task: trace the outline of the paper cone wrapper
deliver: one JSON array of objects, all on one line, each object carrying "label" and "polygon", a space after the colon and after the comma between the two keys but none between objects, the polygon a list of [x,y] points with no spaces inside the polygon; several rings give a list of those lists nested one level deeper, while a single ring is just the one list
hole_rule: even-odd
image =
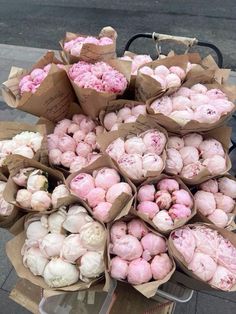
[{"label": "paper cone wrapper", "polygon": [[138,105],[144,105],[144,103],[140,101],[137,101],[125,99],[118,99],[109,102],[107,107],[99,113],[99,120],[101,125],[105,127],[104,124],[104,118],[108,113],[113,112],[117,113],[119,110],[125,107],[132,108]]},{"label": "paper cone wrapper", "polygon": [[[165,129],[160,126],[155,119],[149,116],[140,115],[136,122],[134,123],[121,124],[118,129],[118,131],[112,131],[102,134],[96,138],[99,144],[103,153],[106,153],[107,148],[112,142],[118,138],[126,139],[128,137],[136,136],[146,131],[154,129],[159,131],[163,133],[168,141],[168,135]],[[145,177],[138,179],[134,179],[128,176],[128,174],[124,171],[125,175],[136,185],[140,184],[149,177],[155,177],[159,176],[164,169],[165,165],[166,158],[165,147],[161,155],[163,162],[163,169],[160,171],[148,171]],[[120,170],[122,169],[114,159],[113,161]]]},{"label": "paper cone wrapper", "polygon": [[[226,227],[224,228],[230,231],[232,231],[236,229],[236,225],[235,221],[236,215],[236,202],[234,208],[231,213],[226,213],[228,217],[228,223]],[[195,217],[194,218],[194,222],[203,222],[208,224],[212,224],[214,223],[210,220],[199,211],[197,209],[197,213]],[[229,174],[227,174],[223,176],[216,177],[213,179],[218,179],[222,177],[226,177],[236,182],[236,178],[233,176]],[[201,190],[200,186],[199,188],[198,186],[196,191]]]},{"label": "paper cone wrapper", "polygon": [[[12,108],[18,109],[39,117],[44,117],[52,121],[58,121],[63,119],[68,113],[71,103],[75,98],[73,90],[67,76],[66,71],[60,69],[55,65],[61,62],[55,58],[53,52],[49,51],[34,65],[30,71],[19,68],[13,67],[7,81],[2,84],[2,96],[6,103]],[[51,63],[53,63],[47,77],[44,79],[35,93],[25,92],[21,97],[19,87],[19,83],[22,77],[30,73],[34,68],[41,68]]]},{"label": "paper cone wrapper", "polygon": [[[190,185],[196,185],[215,177],[216,176],[224,175],[225,174],[230,170],[232,165],[231,162],[230,158],[228,154],[228,150],[230,146],[230,141],[232,130],[230,127],[225,126],[205,132],[199,132],[197,133],[202,134],[203,138],[203,140],[208,139],[215,139],[221,143],[223,147],[225,152],[226,166],[225,170],[223,172],[216,175],[212,175],[206,168],[197,175],[191,178],[186,178],[178,174],[178,176],[185,184]],[[169,136],[174,135],[174,134],[170,133]]]},{"label": "paper cone wrapper", "polygon": [[[217,288],[202,280],[198,277],[191,271],[187,268],[187,264],[184,259],[182,255],[175,247],[170,234],[169,238],[168,239],[168,250],[171,256],[173,256],[178,266],[190,277],[196,279],[196,282],[199,282],[208,286],[215,289],[215,290],[222,291],[218,288]],[[185,226],[190,228],[197,226],[204,226],[213,230],[215,230],[222,236],[230,241],[235,248],[236,246],[236,234],[233,233],[228,230],[216,227],[215,225],[203,223],[198,223],[194,224],[190,224]],[[236,291],[236,284],[235,284],[230,291]]]},{"label": "paper cone wrapper", "polygon": [[[151,105],[158,97],[153,97],[146,102],[147,108],[148,113],[152,115],[157,121],[160,125],[164,127],[170,132],[178,133],[180,134],[184,134],[192,132],[201,132],[211,130],[223,126],[236,109],[236,104],[231,111],[226,114],[221,116],[219,120],[213,123],[201,123],[195,120],[187,121],[186,122],[182,121],[176,121],[168,116],[161,113],[155,113],[153,109],[152,110]],[[227,96],[229,100],[234,103],[236,96],[236,86],[222,85],[216,83],[209,83],[213,81],[211,77],[205,80],[201,79],[202,75],[201,77],[196,77],[186,82],[182,85],[189,88],[196,84],[201,83],[204,81],[204,85],[208,88],[208,90],[215,88],[222,90]]]},{"label": "paper cone wrapper", "polygon": [[[9,230],[22,215],[22,214],[16,206],[14,206],[12,211],[10,215],[4,216],[6,215],[0,215],[0,228],[3,228]],[[3,174],[0,171],[0,181],[7,182],[7,177]]]},{"label": "paper cone wrapper", "polygon": [[[88,88],[82,88],[77,85],[74,81],[70,79],[72,85],[80,105],[85,114],[92,117],[94,119],[98,117],[100,111],[105,109],[108,105],[109,101],[114,100],[123,94],[125,91],[121,94],[110,93],[104,92],[99,92],[94,89]],[[131,72],[131,62],[117,59],[113,59],[105,62],[115,69],[121,73],[126,77],[128,84],[129,84]],[[71,66],[66,67],[68,76],[69,78],[69,70]]]},{"label": "paper cone wrapper", "polygon": [[[63,174],[56,170],[46,166],[39,162],[23,157],[19,155],[12,155],[7,158],[6,162],[10,172],[10,175],[8,179],[6,187],[3,193],[3,196],[6,201],[20,208],[24,211],[28,212],[35,211],[32,209],[28,209],[24,208],[17,203],[16,200],[17,191],[23,188],[19,186],[13,181],[12,177],[18,173],[22,168],[32,167],[36,169],[39,169],[47,173],[48,173],[48,181],[49,185],[48,192],[51,193],[57,185],[61,184],[65,184],[65,180]],[[51,208],[45,212],[48,213],[55,210]]]},{"label": "paper cone wrapper", "polygon": [[[174,260],[172,256],[170,256],[172,263],[173,267],[171,271],[161,280],[153,280],[149,282],[143,284],[137,285],[132,285],[135,289],[145,296],[145,297],[150,298],[154,296],[159,286],[163,284],[169,280],[173,274],[175,270],[175,264]],[[110,277],[109,270],[110,272],[111,257],[109,251],[110,243],[111,241],[109,236],[108,235],[107,250],[107,258],[106,263],[107,261],[106,268],[107,266],[106,275],[108,277]],[[158,236],[162,237],[165,241],[167,239],[161,234],[154,230],[147,224],[145,224],[149,231],[153,233]],[[135,216],[129,215],[119,220],[123,221],[128,222],[134,218],[136,218]],[[108,234],[110,234],[110,230],[112,226],[113,223],[112,223],[108,225]],[[122,280],[122,282],[126,282],[128,281]]]},{"label": "paper cone wrapper", "polygon": [[50,290],[53,294],[57,294],[57,291],[65,291],[63,292],[72,291],[76,291],[88,289],[91,285],[97,282],[97,279],[93,280],[92,280],[88,283],[83,282],[79,280],[77,283],[66,287],[58,288],[51,288],[47,285],[42,277],[33,275],[30,270],[23,265],[23,258],[21,254],[21,249],[25,241],[26,237],[25,233],[22,228],[22,232],[20,233],[11,240],[6,244],[6,252],[9,259],[15,269],[17,274],[20,278],[28,280],[31,283],[44,289]]},{"label": "paper cone wrapper", "polygon": [[160,229],[157,225],[155,225],[151,219],[147,217],[147,215],[140,213],[137,211],[137,207],[139,203],[137,198],[136,196],[135,205],[133,209],[134,214],[138,216],[143,220],[147,222],[148,224],[152,226],[153,229],[158,231],[159,233],[167,235],[173,230],[178,228],[184,225],[195,216],[196,212],[196,207],[194,199],[192,194],[190,190],[189,189],[178,176],[169,176],[165,174],[161,174],[158,178],[149,178],[140,185],[137,189],[137,194],[140,187],[141,188],[143,185],[152,184],[156,187],[157,183],[163,179],[167,179],[166,178],[175,180],[179,183],[180,189],[183,189],[189,193],[192,199],[193,203],[193,205],[191,209],[191,215],[188,217],[179,219],[175,221],[173,227],[167,230]]},{"label": "paper cone wrapper", "polygon": [[[160,83],[156,80],[150,76],[142,73],[139,71],[136,78],[135,89],[135,99],[143,101],[145,101],[153,97],[159,97],[163,95],[163,94],[168,95],[173,93],[180,87],[173,87],[166,89],[162,88]],[[169,68],[172,66],[177,66],[181,67],[185,72],[186,70],[188,61],[188,57],[185,55],[181,55],[177,56],[169,57],[163,59],[154,61],[146,64],[145,66],[147,66],[153,69],[154,69],[158,66],[163,65]],[[143,66],[139,68],[139,70],[140,70]]]},{"label": "paper cone wrapper", "polygon": [[116,43],[117,33],[112,27],[108,26],[102,29],[99,34],[98,39],[102,37],[108,37],[112,39],[114,43],[107,45],[98,45],[90,43],[86,43],[82,45],[81,51],[79,56],[74,56],[68,51],[64,49],[64,44],[78,37],[83,37],[85,38],[92,35],[79,34],[67,32],[64,38],[59,43],[63,51],[60,52],[62,60],[67,64],[71,64],[75,63],[79,61],[84,61],[88,62],[93,63],[101,61],[105,61],[116,58]]},{"label": "paper cone wrapper", "polygon": [[[109,221],[115,220],[119,219],[124,216],[127,215],[130,210],[134,200],[136,193],[136,189],[135,187],[129,179],[125,177],[124,173],[116,167],[116,166],[109,157],[110,156],[103,155],[103,156],[99,158],[93,163],[87,167],[84,168],[79,171],[72,174],[66,179],[66,183],[69,190],[70,188],[70,183],[74,177],[76,177],[78,174],[83,173],[92,174],[94,170],[98,170],[102,168],[106,167],[114,169],[118,172],[121,177],[121,181],[128,183],[131,186],[133,195],[132,196],[125,193],[122,193],[114,202],[109,212]],[[89,212],[93,215],[93,210],[89,207],[88,203],[81,199],[77,197],[77,198]],[[73,194],[73,191],[70,192]]]}]

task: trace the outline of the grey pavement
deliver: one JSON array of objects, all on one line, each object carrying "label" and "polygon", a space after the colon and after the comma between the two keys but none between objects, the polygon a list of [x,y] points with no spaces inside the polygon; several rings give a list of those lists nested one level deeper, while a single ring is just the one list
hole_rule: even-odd
[{"label": "grey pavement", "polygon": [[[96,34],[104,25],[110,25],[116,28],[119,34],[118,41],[118,50],[120,54],[125,45],[129,37],[136,33],[143,32],[156,32],[182,36],[196,37],[202,41],[207,41],[216,45],[222,50],[225,60],[225,65],[235,69],[236,52],[235,47],[236,33],[235,0],[226,0],[222,2],[221,0],[208,1],[202,0],[190,0],[186,1],[178,0],[137,0],[133,1],[121,0],[117,1],[107,0],[79,0],[72,0],[68,1],[62,0],[0,0],[0,41],[1,43],[32,47],[58,49],[58,40],[61,39],[66,31]],[[138,40],[133,48],[137,51],[149,52],[154,50],[150,40]]]},{"label": "grey pavement", "polygon": [[[187,304],[177,304],[175,311],[175,314],[230,314],[236,313],[236,292],[232,293],[216,292],[195,292],[192,299]],[[28,314],[28,311],[8,298],[9,293],[15,285],[17,279],[16,274],[9,261],[5,253],[5,244],[12,236],[6,231],[0,228],[0,310],[0,314]],[[13,46],[0,44],[0,83],[6,80],[11,66],[15,65],[28,68],[46,51],[43,49],[39,49]],[[36,118],[30,115],[15,109],[12,109],[2,102],[0,97],[0,120],[7,120],[27,122],[35,122]],[[236,119],[231,119],[229,123],[233,128],[233,137],[236,142]],[[236,153],[234,152],[230,155],[233,162],[233,173],[236,174]],[[233,72],[230,79],[232,83],[236,84],[236,72]]]}]

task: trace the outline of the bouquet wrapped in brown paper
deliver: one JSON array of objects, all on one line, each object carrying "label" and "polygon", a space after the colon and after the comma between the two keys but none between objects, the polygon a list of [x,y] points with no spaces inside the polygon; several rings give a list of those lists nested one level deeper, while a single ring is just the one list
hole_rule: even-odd
[{"label": "bouquet wrapped in brown paper", "polygon": [[[148,298],[154,296],[158,287],[170,279],[175,270],[175,264],[173,258],[168,257],[167,249],[166,238],[151,228],[141,220],[133,216],[126,216],[112,224],[109,225],[109,234],[107,246],[107,269],[106,278],[110,276],[120,281],[129,283],[142,294]],[[110,283],[107,279],[107,285]]]},{"label": "bouquet wrapped in brown paper", "polygon": [[236,270],[235,266],[236,250],[236,235],[228,230],[219,228],[211,224],[197,223],[195,224],[191,224],[175,230],[170,235],[168,241],[168,246],[170,254],[172,255],[180,268],[191,278],[196,279],[196,286],[198,282],[203,286],[225,291],[236,291]]},{"label": "bouquet wrapped in brown paper", "polygon": [[5,121],[0,122],[0,151],[1,155],[0,160],[0,168],[6,168],[5,163],[6,157],[13,154],[17,154],[34,159],[35,160],[47,163],[47,145],[46,134],[47,134],[45,125],[43,123],[39,123],[35,125],[19,122]]},{"label": "bouquet wrapped in brown paper", "polygon": [[68,64],[72,64],[81,61],[92,62],[105,61],[116,58],[116,43],[117,33],[112,27],[108,26],[103,28],[100,32],[99,36],[91,38],[91,36],[67,32],[63,40],[59,42],[62,49],[61,56],[64,62]]},{"label": "bouquet wrapped in brown paper", "polygon": [[112,131],[119,128],[120,123],[129,123],[134,122],[138,119],[139,115],[146,115],[147,113],[146,106],[144,103],[137,101],[125,99],[119,99],[117,100],[111,101],[109,102],[107,107],[99,113],[99,118],[101,125],[103,125],[108,131]]},{"label": "bouquet wrapped in brown paper", "polygon": [[236,178],[228,174],[214,178],[204,182],[199,186],[193,189],[196,206],[197,214],[195,217],[197,221],[200,221],[213,224],[221,228],[225,228],[229,230],[233,230],[236,229],[235,219],[236,215]]},{"label": "bouquet wrapped in brown paper", "polygon": [[[166,128],[168,131],[183,134],[196,131],[205,131],[222,126],[233,113],[236,108],[234,102],[236,98],[236,86],[231,86],[226,84],[222,85],[218,84],[210,75],[207,79],[206,74],[202,72],[198,77],[189,78],[176,93],[169,96],[156,97],[152,98],[147,101],[147,110],[157,120],[159,124]],[[206,79],[202,79],[204,75]]]},{"label": "bouquet wrapped in brown paper", "polygon": [[[117,59],[111,59],[104,62],[99,62],[94,64],[81,62],[70,66],[66,66],[67,73],[78,100],[85,114],[86,114],[94,118],[98,117],[100,111],[104,109],[108,106],[108,102],[117,98],[124,93],[130,81],[131,69],[131,62]],[[106,75],[103,74],[106,69]]]},{"label": "bouquet wrapped in brown paper", "polygon": [[72,194],[76,196],[92,215],[98,220],[104,222],[108,222],[119,219],[119,218],[124,216],[130,211],[136,192],[136,188],[132,183],[125,175],[112,161],[109,156],[103,155],[92,164],[72,174],[66,179],[66,183]]},{"label": "bouquet wrapped in brown paper", "polygon": [[137,215],[153,227],[154,229],[163,234],[168,234],[173,230],[182,226],[192,219],[196,213],[196,207],[194,199],[191,192],[185,184],[176,176],[170,176],[162,174],[156,178],[149,178],[137,188],[137,199],[134,208],[135,215]]},{"label": "bouquet wrapped in brown paper", "polygon": [[190,133],[183,136],[175,134],[169,134],[169,139],[167,144],[166,155],[167,153],[165,172],[169,174],[173,174],[178,175],[181,180],[185,183],[191,185],[199,184],[214,177],[227,173],[231,167],[231,161],[228,154],[232,129],[225,126],[203,133]]},{"label": "bouquet wrapped in brown paper", "polygon": [[[16,236],[6,244],[6,251],[8,256],[19,277],[25,279],[34,284],[44,289],[51,295],[53,295],[67,291],[75,291],[87,289],[104,278],[103,274],[105,269],[104,260],[104,252],[107,234],[105,227],[101,224],[93,220],[88,214],[85,208],[73,199],[66,198],[61,204],[65,204],[58,211],[48,215],[36,214],[37,215],[28,214],[18,223]],[[96,239],[90,236],[96,234]],[[66,208],[70,204],[68,212]],[[96,266],[93,262],[97,263]]]},{"label": "bouquet wrapped in brown paper", "polygon": [[159,97],[164,94],[167,95],[171,94],[177,90],[180,87],[186,76],[186,73],[188,61],[188,55],[177,55],[179,56],[168,57],[164,59],[154,61],[147,64],[139,68],[135,84],[135,99],[145,101],[153,97]]},{"label": "bouquet wrapped in brown paper", "polygon": [[[60,120],[66,116],[69,110],[71,102],[75,99],[75,96],[71,85],[60,61],[56,59],[53,52],[49,51],[34,65],[30,71],[19,68],[13,67],[7,81],[2,84],[2,95],[4,100],[10,107],[18,109],[40,117],[44,117],[52,121],[56,121]],[[44,69],[46,66],[51,68],[46,70],[43,76],[46,76],[34,92],[27,91],[20,93],[19,85],[22,78],[28,75],[35,69]]]},{"label": "bouquet wrapped in brown paper", "polygon": [[6,201],[20,208],[24,211],[29,212],[34,211],[47,213],[54,210],[57,206],[59,199],[70,195],[69,191],[64,184],[65,180],[63,174],[56,170],[46,166],[39,162],[17,155],[13,155],[8,157],[6,161],[10,174],[4,191],[3,196]]},{"label": "bouquet wrapped in brown paper", "polygon": [[21,214],[17,207],[11,204],[6,202],[3,197],[3,193],[6,186],[7,178],[4,174],[0,173],[0,228],[3,228],[10,229],[14,224],[21,216]]},{"label": "bouquet wrapped in brown paper", "polygon": [[121,124],[116,132],[114,131],[102,134],[98,138],[98,142],[101,148],[102,152],[106,153],[113,159],[115,163],[135,184],[139,184],[149,177],[158,177],[165,167],[165,163],[166,157],[165,148],[168,136],[166,130],[161,127],[157,124],[156,120],[149,116],[140,115],[135,123]]}]

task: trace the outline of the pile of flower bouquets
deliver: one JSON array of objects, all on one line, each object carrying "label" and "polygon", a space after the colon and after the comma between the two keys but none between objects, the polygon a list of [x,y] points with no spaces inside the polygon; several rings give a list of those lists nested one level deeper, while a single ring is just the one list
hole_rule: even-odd
[{"label": "pile of flower bouquets", "polygon": [[228,153],[231,130],[225,123],[235,110],[236,87],[228,85],[225,70],[217,67],[211,56],[203,59],[197,54],[162,56],[155,60],[148,55],[138,55],[128,52],[121,57],[116,56],[116,31],[110,27],[104,27],[98,36],[67,33],[61,43],[61,60],[51,52],[46,53],[30,70],[21,69],[3,83],[2,92],[4,99],[8,105],[32,114],[39,118],[35,125],[11,122],[2,122],[0,128],[0,226],[8,229],[15,235],[6,245],[7,254],[19,277],[48,290],[76,291],[87,289],[103,280],[105,289],[109,287],[109,277],[129,284],[147,297],[152,297],[159,286],[171,279],[178,266],[179,276],[188,276],[196,286],[200,283],[214,289],[229,291],[236,291],[236,235],[232,232],[235,228],[236,202],[236,178],[229,174],[231,163]]}]

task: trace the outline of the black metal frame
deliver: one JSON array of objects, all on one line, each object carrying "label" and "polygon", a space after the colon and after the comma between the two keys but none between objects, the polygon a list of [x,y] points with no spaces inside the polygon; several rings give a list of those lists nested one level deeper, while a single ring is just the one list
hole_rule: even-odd
[{"label": "black metal frame", "polygon": [[[215,51],[215,52],[217,56],[217,63],[220,68],[222,68],[223,64],[223,56],[221,52],[218,47],[213,44],[207,42],[197,41],[196,45],[210,48]],[[155,33],[140,33],[133,35],[128,41],[125,46],[125,47],[124,51],[128,51],[131,44],[138,38],[142,38],[155,39]]]}]

